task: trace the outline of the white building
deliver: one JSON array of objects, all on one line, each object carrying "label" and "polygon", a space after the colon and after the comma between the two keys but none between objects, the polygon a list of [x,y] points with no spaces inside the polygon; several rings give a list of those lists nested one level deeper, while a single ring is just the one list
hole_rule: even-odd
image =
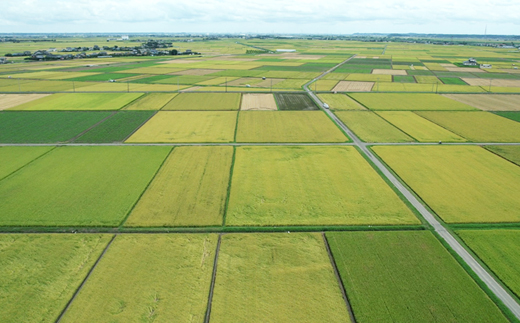
[{"label": "white building", "polygon": [[285,53],[296,52],[296,50],[294,49],[276,49],[276,52],[280,52],[284,53],[285,51]]},{"label": "white building", "polygon": [[127,35],[123,35],[122,37],[121,35],[121,40],[129,40],[129,36]]}]

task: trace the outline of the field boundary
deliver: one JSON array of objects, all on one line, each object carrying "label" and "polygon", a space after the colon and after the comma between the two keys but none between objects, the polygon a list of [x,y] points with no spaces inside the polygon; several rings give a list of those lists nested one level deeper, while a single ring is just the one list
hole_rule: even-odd
[{"label": "field boundary", "polygon": [[119,110],[114,110],[110,115],[104,118],[98,122],[88,128],[82,132],[73,137],[66,142],[73,142],[85,134],[92,130],[98,126],[102,124],[106,121],[110,119],[116,115]]},{"label": "field boundary", "polygon": [[[127,140],[145,124],[158,113],[159,110],[156,110],[152,115],[143,122],[137,127],[128,135],[120,142],[123,143]],[[124,110],[127,111],[133,111],[131,110]],[[145,110],[140,110],[143,111]],[[139,111],[138,109],[137,111]]]},{"label": "field boundary", "polygon": [[57,148],[57,146],[53,145],[55,147],[48,151],[38,156],[33,159],[15,170],[1,178],[0,177],[0,181],[1,181],[7,178],[16,173],[30,164],[41,158]]},{"label": "field boundary", "polygon": [[117,235],[118,234],[114,234],[111,239],[106,246],[103,251],[100,255],[87,274],[82,282],[79,286],[74,293],[72,297],[68,302],[63,310],[58,317],[55,322],[59,323],[81,290],[96,267],[108,250],[112,243],[115,239]]},{"label": "field boundary", "polygon": [[209,323],[210,319],[212,303],[214,288],[217,272],[218,258],[220,250],[222,234],[219,234],[215,253],[213,268],[212,276],[209,293],[208,297],[208,301],[206,310],[204,322]]},{"label": "field boundary", "polygon": [[226,200],[224,206],[222,222],[222,226],[225,227],[226,220],[229,203],[230,195],[231,191],[232,181],[236,156],[236,148],[237,147],[233,146],[233,152],[231,164],[230,168],[228,185],[227,189]]}]

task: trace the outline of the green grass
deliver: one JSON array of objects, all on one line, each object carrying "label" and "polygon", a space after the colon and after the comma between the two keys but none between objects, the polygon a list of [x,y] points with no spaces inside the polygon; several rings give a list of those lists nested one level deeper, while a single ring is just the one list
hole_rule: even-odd
[{"label": "green grass", "polygon": [[491,153],[480,147],[470,146],[431,146],[413,147],[409,146],[391,147],[376,146],[372,148],[444,221],[451,223],[487,223],[516,222],[520,221],[520,200],[516,197],[520,189],[520,168],[504,159]]},{"label": "green grass", "polygon": [[413,76],[406,76],[394,75],[393,78],[393,82],[404,83],[415,83],[415,80]]},{"label": "green grass", "polygon": [[159,110],[165,105],[173,99],[178,93],[150,93],[134,101],[128,105],[124,107],[124,110]]},{"label": "green grass", "polygon": [[190,85],[201,82],[207,81],[212,79],[216,77],[212,76],[189,75],[169,76],[171,77],[167,78],[153,81],[152,83],[169,84],[183,84]]},{"label": "green grass", "polygon": [[124,235],[116,238],[64,316],[61,322],[203,322],[209,291],[217,239],[217,235],[200,234],[196,235],[177,234],[173,235]]},{"label": "green grass", "polygon": [[108,81],[112,79],[116,80],[119,79],[133,76],[137,76],[138,74],[115,73],[114,73],[109,73],[105,74],[102,74],[92,75],[80,77],[69,78],[68,81]]},{"label": "green grass", "polygon": [[23,104],[10,109],[11,110],[116,110],[120,109],[127,104],[143,95],[142,93],[61,93],[52,95]]},{"label": "green grass", "polygon": [[340,111],[335,112],[336,116],[350,129],[362,140],[366,142],[413,142],[415,140],[394,126],[392,125],[375,113],[370,111]]},{"label": "green grass", "polygon": [[125,225],[130,226],[188,226],[221,225],[223,220],[224,207],[227,194],[233,151],[233,147],[216,147],[205,146],[201,147],[179,147],[175,148],[133,210]]},{"label": "green grass", "polygon": [[462,136],[470,141],[477,142],[518,142],[520,137],[520,123],[494,114],[489,112],[477,111],[473,112],[459,111],[418,111],[417,114],[457,134]]},{"label": "green grass", "polygon": [[518,247],[520,244],[520,230],[510,230],[500,229],[498,230],[460,230],[456,232],[463,240],[477,255],[499,278],[503,282],[510,288],[517,297],[520,297],[520,250]]},{"label": "green grass", "polygon": [[275,93],[274,95],[277,103],[280,110],[319,110],[319,109],[309,96],[305,94],[285,94]]},{"label": "green grass", "polygon": [[328,225],[417,224],[419,221],[392,190],[353,147],[238,147],[236,153],[229,203],[226,218],[226,225]]},{"label": "green grass", "polygon": [[464,81],[459,78],[455,77],[439,77],[439,78],[444,84],[461,85],[468,85]]},{"label": "green grass", "polygon": [[404,94],[382,93],[352,93],[350,96],[372,110],[477,110],[470,106],[448,98],[435,94],[416,94],[410,93]]},{"label": "green grass", "polygon": [[[520,122],[520,112],[518,111],[509,111],[507,112],[495,112],[495,114],[515,121]],[[520,139],[518,140],[519,142],[520,140]]]},{"label": "green grass", "polygon": [[433,235],[426,231],[408,232],[361,232],[327,233],[329,243],[352,306],[357,322],[489,322],[509,322],[498,308]]},{"label": "green grass", "polygon": [[119,225],[141,194],[171,149],[170,147],[63,147],[57,148],[4,180],[0,181],[0,193],[2,200],[0,207],[0,225],[7,226],[115,226]]},{"label": "green grass", "polygon": [[7,176],[13,172],[21,168],[25,165],[30,162],[49,151],[54,147],[24,147],[8,146],[6,147],[0,147],[0,180]]},{"label": "green grass", "polygon": [[520,146],[483,146],[487,149],[503,157],[520,166]]},{"label": "green grass", "polygon": [[25,111],[16,112],[0,112],[0,142],[5,143],[51,143],[66,142],[88,129],[105,118],[111,115],[111,112],[93,111]]},{"label": "green grass", "polygon": [[169,103],[164,106],[163,110],[238,110],[240,105],[241,97],[241,93],[181,93],[174,98]]},{"label": "green grass", "polygon": [[361,105],[349,97],[343,94],[318,94],[318,96],[323,102],[328,104],[330,108],[334,110],[365,110],[365,108]]},{"label": "green grass", "polygon": [[348,139],[334,123],[321,111],[240,111],[236,136],[236,142],[338,142],[346,142]]},{"label": "green grass", "polygon": [[2,309],[2,322],[55,322],[63,309],[101,253],[110,239],[109,235],[92,234],[84,235],[62,234],[58,235],[46,234],[1,234],[0,239],[0,305]]},{"label": "green grass", "polygon": [[222,237],[210,322],[350,322],[348,313],[321,237],[318,233],[285,233],[274,234],[229,234]]},{"label": "green grass", "polygon": [[88,143],[101,143],[122,142],[139,127],[154,114],[154,111],[119,111],[113,116],[94,128],[90,130],[75,140],[75,142]]}]

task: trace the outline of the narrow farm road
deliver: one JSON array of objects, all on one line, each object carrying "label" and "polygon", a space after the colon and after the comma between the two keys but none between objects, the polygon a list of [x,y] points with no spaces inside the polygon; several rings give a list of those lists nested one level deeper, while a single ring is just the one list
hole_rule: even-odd
[{"label": "narrow farm road", "polygon": [[[450,246],[465,262],[473,271],[486,285],[509,309],[519,320],[520,318],[520,306],[515,300],[472,256],[460,243],[421,203],[408,189],[401,184],[401,183],[379,159],[374,156],[367,147],[367,143],[362,142],[331,110],[322,108],[349,137],[353,142],[362,152],[382,173],[419,212],[435,231],[438,235],[442,237]],[[347,62],[356,56],[351,57],[304,85],[305,91],[318,103],[320,107],[323,107],[323,103],[316,94],[309,89],[309,85],[313,82],[321,78]]]}]

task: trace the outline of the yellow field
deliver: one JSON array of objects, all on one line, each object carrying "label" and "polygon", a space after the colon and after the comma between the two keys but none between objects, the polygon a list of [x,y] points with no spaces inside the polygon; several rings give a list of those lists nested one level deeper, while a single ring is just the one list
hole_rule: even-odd
[{"label": "yellow field", "polygon": [[495,79],[489,80],[491,79],[477,78],[463,78],[461,79],[470,85],[475,86],[483,86],[486,90],[491,84],[491,86],[500,87],[520,87],[520,80],[504,79]]},{"label": "yellow field", "polygon": [[196,83],[196,84],[201,85],[218,85],[223,84],[227,81],[228,82],[230,82],[234,80],[239,79],[239,77],[217,77],[212,79]]},{"label": "yellow field", "polygon": [[343,94],[318,94],[318,97],[325,103],[329,104],[330,109],[339,110],[365,110],[365,108],[361,105],[349,97]]},{"label": "yellow field", "polygon": [[215,110],[238,110],[240,105],[241,98],[241,94],[237,93],[182,93],[176,97],[164,106],[163,110]]},{"label": "yellow field", "polygon": [[273,94],[254,94],[246,93],[248,94],[243,94],[242,99],[241,106],[240,110],[278,110]]},{"label": "yellow field", "polygon": [[336,80],[321,80],[321,79],[316,82],[310,85],[309,88],[316,91],[330,91],[337,85],[338,81]]},{"label": "yellow field", "polygon": [[484,95],[474,94],[444,94],[444,96],[454,100],[473,106],[482,110],[489,111],[520,111],[520,95],[506,95],[488,94]]},{"label": "yellow field", "polygon": [[125,225],[130,226],[204,226],[221,225],[228,185],[233,151],[233,147],[220,147],[202,146],[200,147],[176,147],[160,169],[158,173],[133,210]]},{"label": "yellow field", "polygon": [[367,74],[357,74],[353,73],[346,77],[345,81],[353,81],[378,82],[392,82],[392,75],[387,75]]},{"label": "yellow field", "polygon": [[449,223],[473,223],[516,222],[520,221],[520,200],[517,195],[520,190],[520,168],[512,163],[480,147],[470,146],[403,146],[397,147],[377,146],[372,148],[443,220]]},{"label": "yellow field", "polygon": [[[383,75],[408,75],[406,71],[402,69],[374,69],[372,72],[372,74]],[[408,68],[408,66],[404,66],[407,68]]]},{"label": "yellow field", "polygon": [[409,111],[379,111],[378,114],[389,122],[417,140],[421,142],[465,142],[467,140],[451,132],[424,118],[419,116],[413,112]]},{"label": "yellow field", "polygon": [[237,112],[227,111],[220,111],[216,112],[206,111],[160,111],[146,123],[129,138],[126,142],[232,142],[234,138],[235,125],[236,125]]},{"label": "yellow field", "polygon": [[242,111],[239,115],[239,119],[236,140],[238,142],[342,142],[346,142],[348,139],[330,119],[321,111]]},{"label": "yellow field", "polygon": [[178,94],[176,93],[150,93],[124,107],[124,110],[159,110]]},{"label": "yellow field", "polygon": [[332,90],[332,91],[343,92],[370,92],[372,89],[375,83],[373,82],[362,82],[344,81],[340,81]]},{"label": "yellow field", "polygon": [[19,105],[48,96],[49,94],[0,94],[0,111],[3,110],[18,106]]},{"label": "yellow field", "polygon": [[401,131],[373,112],[369,111],[340,111],[336,113],[337,117],[346,125],[362,140],[366,142],[412,142],[415,140]]}]

